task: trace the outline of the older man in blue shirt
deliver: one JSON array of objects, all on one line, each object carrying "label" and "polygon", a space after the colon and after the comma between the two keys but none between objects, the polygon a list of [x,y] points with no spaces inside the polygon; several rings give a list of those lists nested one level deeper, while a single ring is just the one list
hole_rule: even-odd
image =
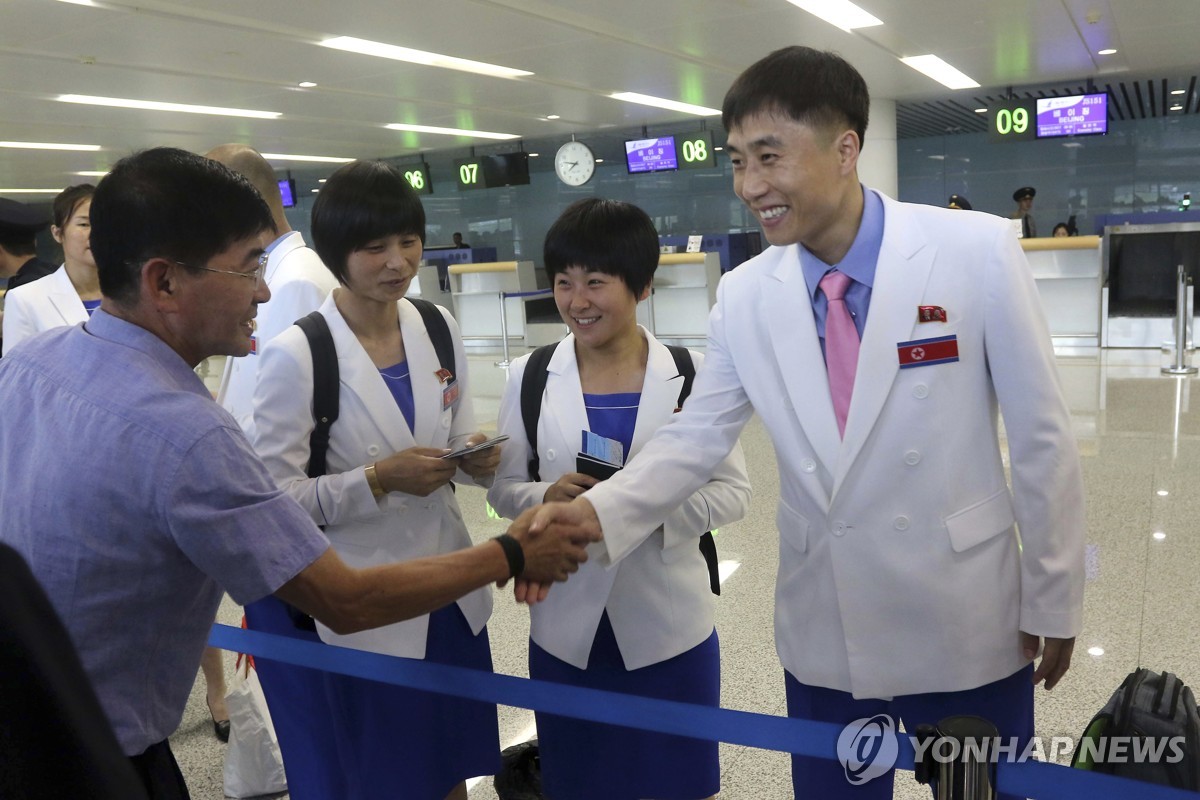
[{"label": "older man in blue shirt", "polygon": [[0,475],[0,539],[23,554],[62,617],[125,753],[130,756],[152,798],[187,798],[187,790],[165,740],[178,724],[223,589],[241,604],[275,593],[339,631],[361,630],[429,612],[478,587],[522,574],[562,580],[585,556],[582,542],[557,535],[531,536],[522,520],[500,539],[442,556],[359,571],[346,567],[304,510],[276,487],[232,417],[214,402],[192,368],[210,354],[245,355],[250,345],[256,307],[271,297],[261,275],[273,223],[266,205],[246,180],[213,161],[166,147],[128,156],[101,182],[93,201],[91,242],[105,299],[89,322],[33,338],[0,364]]}]

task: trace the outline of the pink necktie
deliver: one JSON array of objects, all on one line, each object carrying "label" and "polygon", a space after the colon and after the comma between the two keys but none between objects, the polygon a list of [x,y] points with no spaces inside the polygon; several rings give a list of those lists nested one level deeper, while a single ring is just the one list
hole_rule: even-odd
[{"label": "pink necktie", "polygon": [[860,342],[857,330],[845,302],[844,295],[853,279],[834,269],[821,278],[819,285],[828,302],[825,329],[826,362],[832,399],[839,430],[839,435],[843,437],[851,399],[857,365]]}]

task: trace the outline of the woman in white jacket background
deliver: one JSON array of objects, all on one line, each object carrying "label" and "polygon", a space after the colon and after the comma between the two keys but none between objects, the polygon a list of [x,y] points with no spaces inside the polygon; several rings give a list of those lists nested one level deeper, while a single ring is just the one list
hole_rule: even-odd
[{"label": "woman in white jacket background", "polygon": [[[311,213],[314,248],[340,284],[320,308],[336,348],[340,378],[339,415],[331,429],[325,476],[308,479],[309,438],[315,424],[312,409],[313,364],[307,337],[294,325],[264,347],[255,394],[255,447],[280,486],[309,510],[343,560],[358,568],[449,552],[471,545],[450,481],[489,481],[498,463],[498,448],[455,459],[442,459],[450,450],[486,438],[476,432],[463,347],[454,318],[439,308],[453,338],[455,368],[441,365],[419,311],[404,296],[421,260],[426,221],[420,200],[399,171],[383,162],[354,162],[341,168],[325,183]],[[331,675],[326,679],[339,758],[353,798],[466,799],[464,778],[496,772],[500,760],[495,706]],[[491,612],[491,589],[480,589],[427,616],[353,635],[338,635],[318,624],[320,639],[331,644],[491,671],[491,660],[485,624]]]},{"label": "woman in white jacket background", "polygon": [[[530,449],[519,402],[529,357],[514,361],[501,404],[499,431],[510,435],[488,501],[502,516],[513,518],[539,502],[573,499],[598,481],[576,469],[584,431],[621,444],[625,464],[673,414],[684,381],[668,348],[636,323],[637,303],[648,296],[658,260],[658,236],[650,219],[641,209],[627,203],[592,198],[572,203],[546,235],[544,261],[561,317],[571,331],[550,358],[537,426],[538,478],[530,475]],[[531,610],[530,674],[533,678],[692,703],[720,705],[719,651],[707,565],[697,543],[704,532],[739,520],[749,507],[750,489],[740,448],[735,448],[709,482],[637,546],[622,554],[609,554],[601,543],[590,548],[591,558],[567,584],[558,585]],[[579,721],[539,712],[536,716],[543,791],[550,800],[698,800],[715,794],[719,787],[718,744]],[[690,353],[699,369],[703,356]]]},{"label": "woman in white jacket background", "polygon": [[99,306],[101,298],[97,269],[90,250],[90,207],[95,188],[92,184],[80,184],[67,188],[57,195],[53,203],[52,235],[63,248],[64,264],[55,272],[13,289],[5,296],[2,334],[4,354],[25,339],[42,331],[86,321],[93,310]]}]

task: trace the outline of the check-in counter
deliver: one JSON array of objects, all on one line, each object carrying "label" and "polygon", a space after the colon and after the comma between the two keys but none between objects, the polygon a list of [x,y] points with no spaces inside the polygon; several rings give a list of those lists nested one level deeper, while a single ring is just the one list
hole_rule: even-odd
[{"label": "check-in counter", "polygon": [[638,320],[660,339],[683,340],[702,345],[706,339],[709,311],[715,303],[717,285],[721,276],[720,256],[714,252],[661,254],[653,283],[653,291],[649,299],[638,306]]},{"label": "check-in counter", "polygon": [[[464,341],[481,340],[500,341],[504,332],[501,322],[502,293],[512,293],[538,290],[533,261],[504,261],[484,263],[453,264],[449,266],[454,315],[460,327]],[[518,297],[503,299],[507,337],[521,339],[525,332],[524,300]]]},{"label": "check-in counter", "polygon": [[1021,245],[1028,260],[1037,286],[1051,334],[1056,344],[1090,346],[1099,344],[1101,329],[1101,292],[1103,277],[1099,236],[1021,239]]}]

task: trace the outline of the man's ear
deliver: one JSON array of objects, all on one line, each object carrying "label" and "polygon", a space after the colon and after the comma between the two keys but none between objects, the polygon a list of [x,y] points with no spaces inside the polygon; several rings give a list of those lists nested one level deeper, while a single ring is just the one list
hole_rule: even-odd
[{"label": "man's ear", "polygon": [[176,302],[175,295],[179,287],[180,272],[182,268],[163,258],[151,258],[142,264],[139,283],[142,297],[149,299],[154,307],[161,309],[174,306]]},{"label": "man's ear", "polygon": [[861,150],[861,142],[856,131],[846,128],[837,138],[836,145],[843,171],[855,171]]}]

